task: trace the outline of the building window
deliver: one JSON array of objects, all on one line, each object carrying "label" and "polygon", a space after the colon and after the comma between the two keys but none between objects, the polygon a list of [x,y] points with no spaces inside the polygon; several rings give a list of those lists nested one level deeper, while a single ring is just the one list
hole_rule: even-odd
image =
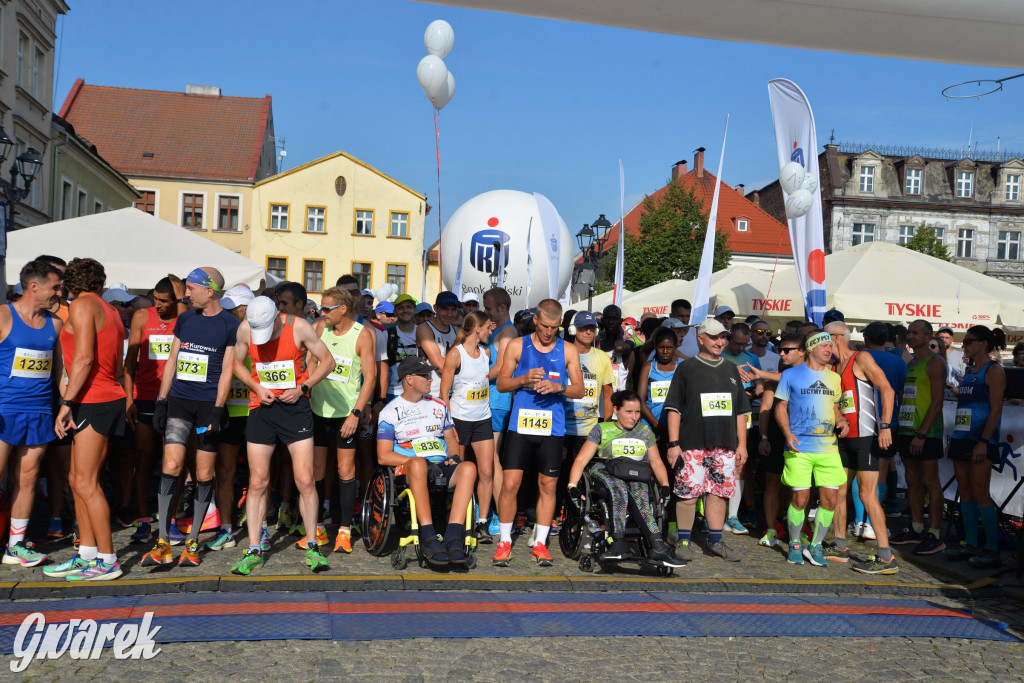
[{"label": "building window", "polygon": [[905,195],[921,195],[921,190],[923,170],[919,168],[908,168],[906,173],[905,186]]},{"label": "building window", "polygon": [[319,207],[311,206],[307,208],[307,215],[306,232],[315,233],[325,233],[325,221],[326,207]]},{"label": "building window", "polygon": [[747,219],[739,219],[737,222],[737,231],[744,232],[748,231],[748,227],[749,223]]},{"label": "building window", "polygon": [[944,236],[944,228],[940,227],[931,227],[937,239],[941,242]]},{"label": "building window", "polygon": [[969,198],[973,196],[973,172],[967,171],[957,171],[956,196],[959,198]]},{"label": "building window", "polygon": [[155,215],[156,197],[156,191],[140,191],[140,198],[134,201],[134,207],[151,215]]},{"label": "building window", "polygon": [[957,239],[957,258],[964,259],[969,259],[973,258],[973,229],[959,229]]},{"label": "building window", "polygon": [[901,225],[899,228],[898,244],[903,245],[908,244],[915,234],[916,227],[912,225]]},{"label": "building window", "polygon": [[852,233],[852,246],[856,246],[862,243],[870,242],[874,241],[874,224],[870,224],[854,223]]},{"label": "building window", "polygon": [[408,232],[409,214],[402,212],[392,212],[391,215],[390,237],[400,237],[404,238],[409,236]]},{"label": "building window", "polygon": [[1011,201],[1017,201],[1020,199],[1021,175],[1017,174],[1007,175],[1005,199]]},{"label": "building window", "polygon": [[221,195],[218,199],[218,216],[217,229],[227,231],[239,231],[239,215],[240,197],[229,195]]},{"label": "building window", "polygon": [[62,220],[72,218],[71,214],[72,210],[73,184],[67,181],[63,181],[62,184],[61,198],[60,217]]},{"label": "building window", "polygon": [[860,171],[859,182],[859,191],[862,193],[872,193],[873,189],[874,173],[875,169],[871,166],[862,166]]},{"label": "building window", "polygon": [[185,193],[182,197],[182,227],[197,229],[203,228],[203,216],[204,194],[199,194]]},{"label": "building window", "polygon": [[370,289],[372,280],[372,263],[366,262],[352,262],[352,274],[358,281],[360,289]]},{"label": "building window", "polygon": [[304,286],[309,293],[319,292],[323,291],[324,261],[320,260],[303,260],[303,282]]},{"label": "building window", "polygon": [[407,266],[398,264],[387,264],[387,282],[396,285],[399,290],[399,294],[406,293]]},{"label": "building window", "polygon": [[79,188],[77,198],[77,216],[81,217],[87,215],[87,192]]},{"label": "building window", "polygon": [[374,212],[371,210],[356,210],[355,230],[355,234],[367,236],[373,235]]},{"label": "building window", "polygon": [[93,214],[97,214],[103,212],[103,205],[101,201],[95,199],[94,203]]},{"label": "building window", "polygon": [[32,81],[32,88],[33,96],[38,98],[40,94],[40,79],[43,68],[42,64],[43,62],[44,56],[42,52],[37,49],[34,54]]},{"label": "building window", "polygon": [[275,204],[270,204],[270,230],[281,231],[288,231],[289,209],[289,205]]},{"label": "building window", "polygon": [[268,257],[266,269],[269,275],[271,275],[281,280],[287,280],[287,258],[281,257]]},{"label": "building window", "polygon": [[24,68],[25,51],[27,47],[27,39],[24,35],[19,33],[17,48],[17,74],[16,78],[18,87],[24,85]]},{"label": "building window", "polygon": [[999,231],[998,236],[997,258],[1007,260],[1018,260],[1020,257],[1020,251],[1021,233],[1018,231]]}]

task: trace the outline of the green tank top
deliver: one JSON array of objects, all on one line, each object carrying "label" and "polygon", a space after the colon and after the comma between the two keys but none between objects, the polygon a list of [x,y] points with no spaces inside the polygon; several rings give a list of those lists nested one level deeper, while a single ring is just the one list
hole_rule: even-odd
[{"label": "green tank top", "polygon": [[603,422],[593,427],[587,439],[598,444],[598,450],[595,456],[599,461],[617,457],[625,457],[637,460],[646,460],[648,450],[656,444],[656,437],[645,421],[641,420],[632,430],[626,430],[621,427],[618,422]]},{"label": "green tank top", "polygon": [[313,386],[311,393],[311,406],[314,414],[324,418],[338,418],[347,417],[355,406],[362,383],[361,359],[356,352],[356,343],[363,326],[355,322],[351,329],[343,335],[335,335],[333,328],[325,327],[321,337],[333,356],[335,365],[331,373],[322,381]]},{"label": "green tank top", "polygon": [[[899,423],[899,434],[905,436],[912,436],[918,433],[931,404],[931,380],[927,372],[927,366],[934,353],[931,353],[919,362],[915,362],[908,367],[902,398],[900,402]],[[943,421],[941,411],[936,422],[926,434],[926,438],[941,438],[943,434]]]}]

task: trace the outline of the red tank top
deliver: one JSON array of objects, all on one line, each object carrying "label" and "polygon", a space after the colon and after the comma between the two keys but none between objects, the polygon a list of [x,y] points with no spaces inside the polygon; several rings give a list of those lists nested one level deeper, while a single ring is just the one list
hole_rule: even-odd
[{"label": "red tank top", "polygon": [[[303,362],[304,352],[297,347],[294,340],[294,316],[287,315],[280,336],[262,345],[250,344],[249,351],[252,363],[252,379],[267,388],[276,396],[281,395],[285,390],[298,387],[307,379],[308,374]],[[256,392],[250,392],[250,411],[260,406]]]},{"label": "red tank top", "polygon": [[155,307],[146,308],[146,319],[140,343],[136,375],[133,387],[133,398],[146,401],[154,401],[158,395],[165,363],[169,355],[172,342],[175,319],[168,321],[161,320]]},{"label": "red tank top", "polygon": [[859,379],[854,372],[855,360],[859,352],[854,352],[844,369],[840,372],[837,364],[833,366],[834,371],[839,372],[841,380],[841,388],[840,413],[848,420],[850,427],[846,438],[873,436],[877,433],[877,424],[875,398],[876,394],[873,385],[869,382]]},{"label": "red tank top", "polygon": [[[90,372],[83,387],[74,399],[75,403],[103,403],[125,398],[126,394],[117,377],[118,362],[124,351],[125,331],[117,311],[95,294],[91,293],[79,294],[79,299],[86,296],[94,297],[101,304],[105,314],[105,325],[95,333],[93,362]],[[70,368],[74,360],[74,335],[66,325],[60,333],[61,348],[66,368]]]}]

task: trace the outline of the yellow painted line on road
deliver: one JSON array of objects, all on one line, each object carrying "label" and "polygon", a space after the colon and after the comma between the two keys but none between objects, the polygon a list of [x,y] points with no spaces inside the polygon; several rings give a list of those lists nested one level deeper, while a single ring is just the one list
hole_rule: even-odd
[{"label": "yellow painted line on road", "polygon": [[227,576],[219,577],[221,581],[236,582],[246,582],[250,581],[263,582],[297,582],[320,581],[338,582],[369,581],[388,581],[401,580],[400,576],[360,575],[340,575],[334,576],[318,574],[311,575],[289,575]]},{"label": "yellow painted line on road", "polygon": [[[126,580],[121,580],[104,584],[112,586],[134,586],[180,584],[189,582],[210,581],[219,581],[222,577],[212,576],[188,577],[173,577]],[[76,588],[86,586],[97,586],[96,582],[76,582],[61,580],[48,581],[20,582],[11,585],[21,588],[46,588],[67,587]]]},{"label": "yellow painted line on road", "polygon": [[781,585],[810,585],[821,586],[844,585],[879,586],[909,588],[919,588],[942,589],[950,588],[964,590],[970,588],[956,584],[919,584],[878,581],[855,581],[845,580],[827,581],[807,579],[773,579],[753,578],[741,579],[718,578],[710,580],[726,583],[768,584]]},{"label": "yellow painted line on road", "polygon": [[477,582],[510,583],[533,583],[537,584],[554,583],[566,583],[570,581],[569,577],[559,576],[539,577],[517,576],[460,575],[448,576],[440,576],[411,574],[403,574],[401,578],[411,581],[437,581],[457,583],[471,581]]}]

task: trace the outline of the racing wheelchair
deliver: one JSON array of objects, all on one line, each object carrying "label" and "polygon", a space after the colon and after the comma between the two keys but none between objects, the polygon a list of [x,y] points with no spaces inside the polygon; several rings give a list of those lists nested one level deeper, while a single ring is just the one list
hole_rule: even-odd
[{"label": "racing wheelchair", "polygon": [[[390,553],[391,566],[397,570],[403,570],[408,565],[407,549],[411,545],[420,568],[428,565],[420,547],[419,526],[415,501],[403,474],[396,475],[394,467],[378,466],[371,475],[362,504],[361,516],[363,544],[371,555],[381,557]],[[450,505],[450,497],[447,478],[439,477],[427,483],[433,520],[448,520]],[[477,565],[476,550],[477,542],[473,527],[475,507],[475,501],[472,497],[468,504],[464,532],[466,561],[465,568],[472,569]]]},{"label": "racing wheelchair", "polygon": [[[641,568],[654,568],[660,576],[670,576],[675,569],[650,559],[651,544],[634,518],[632,508],[627,516],[624,538],[630,549],[629,557],[613,560],[606,560],[601,557],[610,548],[613,525],[611,493],[601,481],[592,477],[593,470],[600,463],[591,463],[577,485],[585,498],[581,509],[567,499],[565,507],[565,522],[559,534],[559,544],[562,552],[567,558],[578,561],[579,570],[592,573],[597,569],[607,572],[619,564],[627,562],[637,562]],[[659,503],[658,485],[652,480],[646,484],[657,525],[663,535],[666,524],[665,502]]]}]

